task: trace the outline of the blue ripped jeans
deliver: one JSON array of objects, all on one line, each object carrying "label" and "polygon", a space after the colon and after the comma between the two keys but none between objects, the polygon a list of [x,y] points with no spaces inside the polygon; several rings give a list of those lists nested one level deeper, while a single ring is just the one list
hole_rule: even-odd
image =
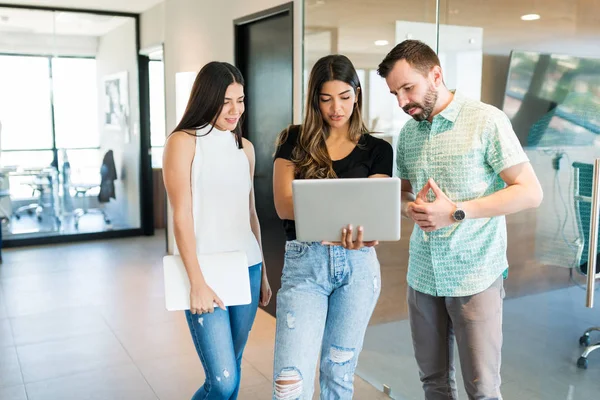
[{"label": "blue ripped jeans", "polygon": [[250,304],[246,305],[227,307],[226,311],[216,307],[214,313],[197,315],[191,314],[189,310],[185,311],[186,317],[195,346],[203,366],[206,378],[204,385],[193,395],[192,400],[233,400],[237,399],[241,378],[241,368],[242,356],[257,310],[260,292],[262,263],[249,267],[250,282],[252,299]]},{"label": "blue ripped jeans", "polygon": [[320,387],[321,399],[352,399],[354,373],[368,323],[380,294],[380,266],[374,249],[347,250],[342,247],[294,241],[287,241],[281,288],[277,295],[277,320],[274,366],[274,386],[273,399],[280,400],[311,400],[314,389],[314,375],[319,352],[321,352],[320,369]]}]

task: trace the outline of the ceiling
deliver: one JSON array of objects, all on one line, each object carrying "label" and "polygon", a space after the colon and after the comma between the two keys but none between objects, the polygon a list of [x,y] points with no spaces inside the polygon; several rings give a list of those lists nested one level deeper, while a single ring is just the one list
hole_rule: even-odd
[{"label": "ceiling", "polygon": [[[600,54],[600,0],[440,0],[440,20],[441,24],[478,27],[483,28],[483,52],[494,54],[507,54],[514,48],[539,50],[589,55]],[[432,31],[436,20],[436,0],[305,0],[305,48],[308,54],[327,54],[332,51],[330,45],[332,39],[337,45],[337,53],[378,57],[386,54],[396,42],[395,27],[396,21],[426,22],[432,24]],[[60,13],[55,15],[41,11],[23,16],[23,10],[0,8],[0,31],[47,33],[100,36],[122,23],[119,18],[87,14]],[[161,0],[0,0],[0,3],[101,10],[140,13],[162,2]],[[519,16],[536,12],[542,16],[538,21],[522,21]],[[375,40],[386,40],[390,43],[385,46],[375,46]],[[439,43],[443,48],[445,39],[442,35]]]},{"label": "ceiling", "polygon": [[[565,53],[576,52],[591,56],[600,54],[600,0],[440,0],[440,24],[483,27],[483,48],[485,53],[508,54],[514,48],[532,49]],[[337,35],[338,52],[347,54],[384,55],[396,44],[395,29],[396,21],[426,22],[433,24],[431,29],[435,30],[436,13],[435,0],[306,0],[305,13],[306,37],[305,48],[308,53],[327,53],[332,35]],[[520,16],[536,12],[542,17],[536,21],[522,21]],[[388,40],[388,46],[375,46],[375,40]],[[444,36],[440,40],[440,47],[444,46]]]},{"label": "ceiling", "polygon": [[1,4],[28,5],[46,7],[57,7],[82,9],[101,10],[134,13],[141,13],[164,1],[165,0],[0,0]]},{"label": "ceiling", "polygon": [[127,17],[117,17],[86,13],[60,12],[21,9],[13,8],[0,8],[0,33],[4,32],[18,34],[66,35],[99,37],[104,35],[131,19]]}]

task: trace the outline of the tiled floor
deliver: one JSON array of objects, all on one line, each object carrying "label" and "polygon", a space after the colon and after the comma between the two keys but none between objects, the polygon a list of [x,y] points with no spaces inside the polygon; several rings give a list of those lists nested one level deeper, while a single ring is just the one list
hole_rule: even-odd
[{"label": "tiled floor", "polygon": [[[154,237],[117,240],[67,245],[12,249],[3,251],[4,262],[0,267],[0,400],[157,400],[188,400],[203,380],[203,373],[182,314],[166,312],[164,308],[161,258],[164,254],[164,237],[161,231]],[[243,400],[270,399],[275,320],[265,312],[259,311],[244,357],[242,386],[239,398]],[[355,399],[375,400],[388,398],[357,376]]]}]

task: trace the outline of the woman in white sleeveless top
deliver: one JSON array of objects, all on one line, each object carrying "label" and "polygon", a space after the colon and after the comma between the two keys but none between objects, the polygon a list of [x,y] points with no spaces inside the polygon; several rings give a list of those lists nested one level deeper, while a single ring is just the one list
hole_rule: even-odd
[{"label": "woman in white sleeveless top", "polygon": [[[163,170],[165,184],[173,212],[175,240],[191,282],[190,300],[191,308],[185,312],[192,338],[205,371],[206,380],[191,400],[236,399],[239,391],[242,355],[259,303],[266,307],[271,296],[260,245],[260,228],[254,201],[253,178],[255,159],[253,145],[241,135],[240,119],[244,111],[244,80],[238,69],[228,63],[212,62],[202,68],[195,80],[187,107],[182,120],[167,140],[164,151]],[[245,250],[248,259],[252,299],[250,305],[226,307],[205,281],[196,254]]]}]

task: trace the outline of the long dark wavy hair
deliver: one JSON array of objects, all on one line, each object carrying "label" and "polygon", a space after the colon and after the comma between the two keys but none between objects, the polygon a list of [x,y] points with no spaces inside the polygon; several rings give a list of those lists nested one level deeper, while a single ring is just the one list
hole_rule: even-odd
[{"label": "long dark wavy hair", "polygon": [[[223,109],[225,96],[227,89],[231,84],[236,83],[244,86],[245,84],[242,74],[236,67],[228,63],[214,61],[207,64],[201,69],[196,78],[192,87],[190,97],[183,116],[181,120],[173,132],[178,131],[184,131],[189,134],[195,136],[199,136],[194,133],[187,132],[202,129],[209,125],[213,126],[206,135],[211,132],[218,117]],[[233,132],[235,135],[237,147],[242,149],[242,134],[241,129],[243,114]]]},{"label": "long dark wavy hair", "polygon": [[[349,123],[349,139],[357,144],[362,135],[368,132],[361,115],[362,105],[362,91],[357,73],[351,61],[345,55],[328,55],[318,60],[312,69],[309,79],[304,121],[300,128],[298,143],[291,156],[296,168],[295,172],[296,178],[306,179],[337,178],[333,168],[333,163],[329,155],[326,145],[326,140],[329,135],[330,127],[325,122],[319,107],[320,95],[323,85],[327,82],[336,80],[345,82],[352,87],[357,98]],[[287,138],[289,129],[282,131],[278,139],[278,144],[284,143]]]}]

